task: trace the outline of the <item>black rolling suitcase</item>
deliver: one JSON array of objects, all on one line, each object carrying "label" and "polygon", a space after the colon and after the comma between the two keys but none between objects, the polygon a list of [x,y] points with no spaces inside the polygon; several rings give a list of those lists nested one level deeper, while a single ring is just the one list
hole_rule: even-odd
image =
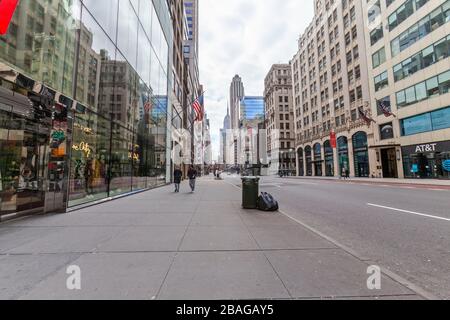
[{"label": "black rolling suitcase", "polygon": [[277,201],[273,198],[273,196],[268,193],[264,192],[262,192],[260,197],[258,199],[258,209],[262,211],[271,212],[277,211],[279,210],[279,206]]}]

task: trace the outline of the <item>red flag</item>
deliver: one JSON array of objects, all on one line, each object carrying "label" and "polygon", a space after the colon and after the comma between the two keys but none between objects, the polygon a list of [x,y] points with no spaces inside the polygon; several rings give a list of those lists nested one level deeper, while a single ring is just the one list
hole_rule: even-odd
[{"label": "red flag", "polygon": [[336,133],[333,131],[331,131],[330,136],[330,142],[331,146],[333,149],[337,148],[337,144]]},{"label": "red flag", "polygon": [[1,35],[6,34],[7,31],[11,20],[18,3],[18,0],[0,0],[0,33]]}]

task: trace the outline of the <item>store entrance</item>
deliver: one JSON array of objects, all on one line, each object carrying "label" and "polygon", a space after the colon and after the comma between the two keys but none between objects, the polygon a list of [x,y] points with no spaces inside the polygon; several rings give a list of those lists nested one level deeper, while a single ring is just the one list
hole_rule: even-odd
[{"label": "store entrance", "polygon": [[450,153],[429,153],[427,154],[416,154],[412,156],[412,163],[413,171],[416,171],[415,177],[419,178],[432,179],[450,179],[450,173],[448,165],[450,157]]},{"label": "store entrance", "polygon": [[395,148],[392,148],[388,149],[382,149],[381,152],[381,157],[383,172],[383,177],[386,178],[398,178],[398,174],[396,158],[396,150]]}]

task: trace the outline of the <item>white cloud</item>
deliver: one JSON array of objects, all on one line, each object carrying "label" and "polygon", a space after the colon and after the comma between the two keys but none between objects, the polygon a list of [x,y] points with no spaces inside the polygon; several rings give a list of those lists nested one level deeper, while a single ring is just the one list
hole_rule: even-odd
[{"label": "white cloud", "polygon": [[226,111],[229,94],[229,85],[234,75],[238,74],[242,77],[247,95],[263,95],[264,85],[264,79],[272,64],[277,63],[288,63],[297,50],[297,41],[300,35],[313,19],[313,0],[228,0],[224,1],[212,0],[200,0],[200,77],[206,91],[205,104],[207,112],[211,122],[211,130],[214,158],[216,158],[219,148],[219,131],[222,126]]}]

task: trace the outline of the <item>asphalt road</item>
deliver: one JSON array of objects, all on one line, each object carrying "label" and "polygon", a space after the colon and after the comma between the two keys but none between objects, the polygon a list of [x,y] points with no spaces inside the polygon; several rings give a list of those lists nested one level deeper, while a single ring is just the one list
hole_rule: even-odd
[{"label": "asphalt road", "polygon": [[[392,186],[370,185],[347,182],[271,178],[265,177],[260,182],[261,190],[273,194],[279,202],[281,211],[322,233],[355,252],[359,257],[370,260],[394,272],[414,284],[443,299],[450,299],[450,190],[435,190],[412,188],[405,186]],[[227,177],[228,181],[234,184],[241,184],[238,178]]]}]

